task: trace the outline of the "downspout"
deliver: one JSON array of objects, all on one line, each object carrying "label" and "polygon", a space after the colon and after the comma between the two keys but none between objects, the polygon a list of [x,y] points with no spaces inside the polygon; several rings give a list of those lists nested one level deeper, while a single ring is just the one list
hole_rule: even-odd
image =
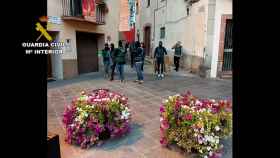
[{"label": "downspout", "polygon": [[155,43],[155,15],[157,10],[158,12],[158,0],[157,1],[157,5],[155,10],[154,8],[154,23],[153,27],[154,25],[153,30],[153,40]]}]

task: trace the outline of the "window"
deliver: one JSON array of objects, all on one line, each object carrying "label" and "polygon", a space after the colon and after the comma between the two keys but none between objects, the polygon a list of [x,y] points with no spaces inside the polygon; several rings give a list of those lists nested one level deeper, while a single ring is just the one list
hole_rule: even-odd
[{"label": "window", "polygon": [[187,10],[187,16],[190,16],[190,7],[188,5]]},{"label": "window", "polygon": [[165,37],[165,27],[161,27],[160,30],[160,39],[164,39]]},{"label": "window", "polygon": [[150,0],[147,0],[147,7],[151,6],[150,5]]}]

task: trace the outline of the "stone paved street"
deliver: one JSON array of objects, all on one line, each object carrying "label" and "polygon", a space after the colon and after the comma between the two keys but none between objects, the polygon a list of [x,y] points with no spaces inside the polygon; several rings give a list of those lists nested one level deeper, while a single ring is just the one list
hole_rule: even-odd
[{"label": "stone paved street", "polygon": [[[189,90],[196,96],[203,98],[209,97],[214,99],[227,98],[231,99],[232,93],[232,80],[210,79],[203,79],[193,75],[180,75],[180,73],[172,73],[166,76],[164,80],[156,81],[151,73],[146,73],[144,77],[145,82],[141,85],[134,83],[133,81],[136,75],[127,66],[126,71],[126,80],[125,84],[118,81],[109,82],[111,81],[104,80],[101,73],[94,73],[83,75],[70,80],[49,82],[48,85],[48,131],[54,133],[58,133],[60,137],[60,144],[62,158],[187,158],[192,156],[183,154],[173,149],[169,149],[161,147],[159,141],[159,109],[161,101],[169,96]],[[78,95],[82,90],[89,91],[97,88],[108,88],[112,90],[126,95],[130,99],[128,100],[132,111],[132,131],[126,136],[119,139],[110,140],[98,147],[93,147],[87,150],[81,149],[77,146],[69,145],[64,142],[65,135],[65,131],[62,125],[62,114],[66,105],[70,103],[72,98]],[[226,158],[231,158],[231,139],[225,141],[226,150],[223,157]]]}]

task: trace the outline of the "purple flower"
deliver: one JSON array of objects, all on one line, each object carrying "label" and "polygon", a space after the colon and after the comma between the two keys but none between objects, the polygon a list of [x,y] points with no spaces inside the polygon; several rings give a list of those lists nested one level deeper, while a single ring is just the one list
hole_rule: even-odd
[{"label": "purple flower", "polygon": [[65,125],[67,125],[72,124],[76,111],[76,109],[72,106],[68,106],[65,110],[63,114],[63,120],[62,120]]},{"label": "purple flower", "polygon": [[97,123],[94,127],[94,128],[96,134],[100,134],[103,130],[101,126],[98,124]]}]

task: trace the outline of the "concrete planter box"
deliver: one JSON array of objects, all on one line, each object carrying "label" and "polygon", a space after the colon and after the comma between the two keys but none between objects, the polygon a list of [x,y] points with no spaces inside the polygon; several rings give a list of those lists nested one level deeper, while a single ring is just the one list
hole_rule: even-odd
[{"label": "concrete planter box", "polygon": [[201,65],[200,67],[199,65],[199,76],[203,78],[209,78],[210,76],[210,68],[206,66]]}]

